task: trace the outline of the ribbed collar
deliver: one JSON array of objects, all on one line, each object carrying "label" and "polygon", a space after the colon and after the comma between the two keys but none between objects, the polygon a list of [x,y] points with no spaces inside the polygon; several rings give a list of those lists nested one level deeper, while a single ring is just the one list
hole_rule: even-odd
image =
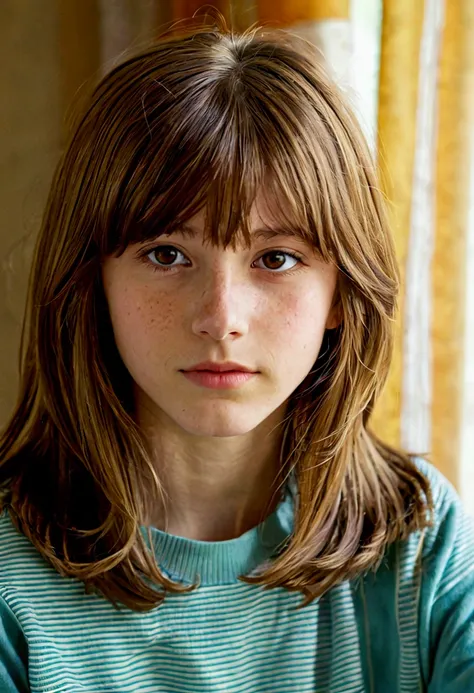
[{"label": "ribbed collar", "polygon": [[238,537],[231,540],[212,542],[200,541],[169,534],[155,528],[151,528],[151,535],[157,561],[163,571],[173,579],[185,583],[194,583],[199,576],[201,585],[219,585],[237,582],[239,576],[250,574],[275,555],[283,548],[293,529],[295,486],[291,483],[287,486],[284,496],[273,513],[261,523]]}]

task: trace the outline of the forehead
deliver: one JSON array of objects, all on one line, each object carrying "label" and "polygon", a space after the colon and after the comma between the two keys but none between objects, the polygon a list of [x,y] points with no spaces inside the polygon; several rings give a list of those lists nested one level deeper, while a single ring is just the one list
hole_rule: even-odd
[{"label": "forehead", "polygon": [[[266,241],[281,237],[286,237],[299,238],[308,243],[307,231],[306,234],[303,229],[299,227],[297,222],[290,224],[279,219],[276,211],[271,209],[270,205],[264,197],[260,196],[252,206],[246,222],[252,241]],[[172,231],[173,235],[180,235],[187,239],[204,241],[208,239],[206,210],[203,208],[196,214],[187,221]]]}]

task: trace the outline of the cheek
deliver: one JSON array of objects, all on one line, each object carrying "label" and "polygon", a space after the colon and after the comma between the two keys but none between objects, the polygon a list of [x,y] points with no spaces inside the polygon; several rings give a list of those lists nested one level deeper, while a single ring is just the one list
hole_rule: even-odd
[{"label": "cheek", "polygon": [[157,300],[156,294],[152,296],[146,287],[139,290],[125,289],[115,292],[109,303],[111,318],[115,337],[119,350],[123,356],[129,355],[133,352],[143,356],[156,349],[159,344],[164,344],[168,335],[174,331],[177,312],[175,302],[172,297],[162,296]]},{"label": "cheek", "polygon": [[313,346],[317,350],[325,328],[328,310],[326,303],[319,294],[317,295],[310,292],[287,296],[276,308],[272,313],[272,317],[268,322],[267,328],[275,337],[287,344],[289,348],[301,350]]}]

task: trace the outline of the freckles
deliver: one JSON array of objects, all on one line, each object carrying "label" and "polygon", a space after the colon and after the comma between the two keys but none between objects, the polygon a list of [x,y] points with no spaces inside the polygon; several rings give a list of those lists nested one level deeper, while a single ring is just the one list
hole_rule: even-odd
[{"label": "freckles", "polygon": [[162,296],[159,301],[154,294],[140,302],[137,308],[140,312],[142,317],[142,324],[151,331],[158,328],[162,332],[166,332],[172,327],[175,321],[176,312],[173,300]]}]

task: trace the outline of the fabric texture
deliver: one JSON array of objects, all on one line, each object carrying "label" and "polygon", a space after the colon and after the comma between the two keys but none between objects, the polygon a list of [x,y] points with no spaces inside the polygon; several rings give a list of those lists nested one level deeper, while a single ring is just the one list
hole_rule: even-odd
[{"label": "fabric texture", "polygon": [[291,484],[277,509],[265,522],[236,539],[224,542],[199,542],[151,530],[158,562],[169,575],[192,582],[199,573],[202,585],[189,595],[168,595],[162,605],[144,614],[126,608],[116,609],[100,595],[87,595],[81,582],[60,576],[13,526],[6,510],[0,518],[0,690],[4,693],[75,693],[79,691],[121,693],[310,693],[467,693],[474,690],[474,533],[472,523],[447,480],[429,464],[419,460],[420,467],[431,480],[436,507],[434,527],[390,547],[379,570],[351,582],[344,582],[305,608],[297,610],[302,595],[279,588],[267,590],[240,582],[237,576],[252,573],[281,549],[292,530],[295,488]]}]

